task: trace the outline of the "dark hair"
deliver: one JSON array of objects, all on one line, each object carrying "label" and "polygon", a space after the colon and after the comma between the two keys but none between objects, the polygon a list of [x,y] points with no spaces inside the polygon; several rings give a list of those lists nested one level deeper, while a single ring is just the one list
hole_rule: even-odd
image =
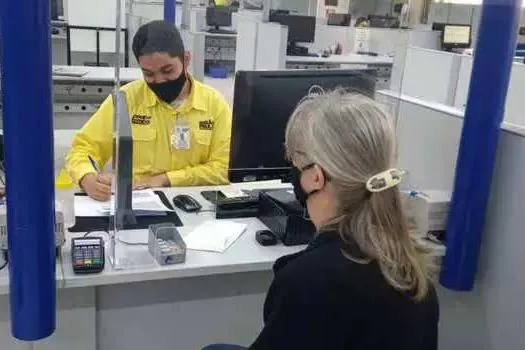
[{"label": "dark hair", "polygon": [[155,52],[166,53],[173,57],[177,57],[183,60],[184,56],[184,44],[180,33],[174,24],[166,21],[156,20],[142,25],[137,31],[133,38],[132,49],[137,60],[144,55],[155,53]]}]

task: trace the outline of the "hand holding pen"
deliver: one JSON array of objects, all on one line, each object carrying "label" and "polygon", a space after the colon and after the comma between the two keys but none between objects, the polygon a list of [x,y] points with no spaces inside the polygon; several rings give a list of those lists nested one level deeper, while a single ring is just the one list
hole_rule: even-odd
[{"label": "hand holding pen", "polygon": [[81,188],[86,192],[88,196],[96,200],[101,201],[106,201],[110,200],[112,191],[111,185],[112,183],[112,176],[107,174],[102,173],[98,164],[89,154],[88,158],[93,168],[94,172],[86,175],[81,179],[80,184]]}]

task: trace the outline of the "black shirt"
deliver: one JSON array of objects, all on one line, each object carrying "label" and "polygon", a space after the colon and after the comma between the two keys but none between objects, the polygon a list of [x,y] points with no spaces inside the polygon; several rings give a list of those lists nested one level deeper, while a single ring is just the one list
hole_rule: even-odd
[{"label": "black shirt", "polygon": [[275,277],[270,287],[264,306],[264,327],[259,336],[249,349],[254,350],[332,349],[367,350],[437,350],[437,340],[439,311],[437,297],[433,287],[424,300],[417,302],[408,294],[397,291],[389,285],[383,276],[377,263],[360,264],[346,258],[341,250],[343,244],[337,232],[325,232],[318,235],[304,251],[278,259],[274,266]]}]

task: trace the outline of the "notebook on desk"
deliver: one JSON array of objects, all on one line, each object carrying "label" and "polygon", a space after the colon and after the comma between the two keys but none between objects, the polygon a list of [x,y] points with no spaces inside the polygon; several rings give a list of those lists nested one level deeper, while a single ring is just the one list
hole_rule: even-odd
[{"label": "notebook on desk", "polygon": [[[136,214],[136,223],[134,224],[126,225],[125,229],[147,229],[150,225],[162,223],[172,223],[178,227],[183,226],[182,222],[173,207],[166,195],[161,191],[153,191],[170,211],[152,213],[150,214],[144,211],[139,210]],[[101,215],[99,216],[76,216],[76,224],[68,230],[71,232],[107,231],[110,227],[110,221],[113,216],[107,215]],[[83,196],[87,195],[83,193],[76,195]]]}]

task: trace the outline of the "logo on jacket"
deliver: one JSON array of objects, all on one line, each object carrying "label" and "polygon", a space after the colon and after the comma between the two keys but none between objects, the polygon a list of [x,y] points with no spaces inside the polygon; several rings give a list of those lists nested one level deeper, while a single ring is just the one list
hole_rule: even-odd
[{"label": "logo on jacket", "polygon": [[139,125],[147,125],[151,124],[151,116],[143,115],[133,115],[131,120],[132,124]]},{"label": "logo on jacket", "polygon": [[213,126],[214,124],[213,120],[204,120],[199,122],[199,129],[202,130],[213,130]]}]

